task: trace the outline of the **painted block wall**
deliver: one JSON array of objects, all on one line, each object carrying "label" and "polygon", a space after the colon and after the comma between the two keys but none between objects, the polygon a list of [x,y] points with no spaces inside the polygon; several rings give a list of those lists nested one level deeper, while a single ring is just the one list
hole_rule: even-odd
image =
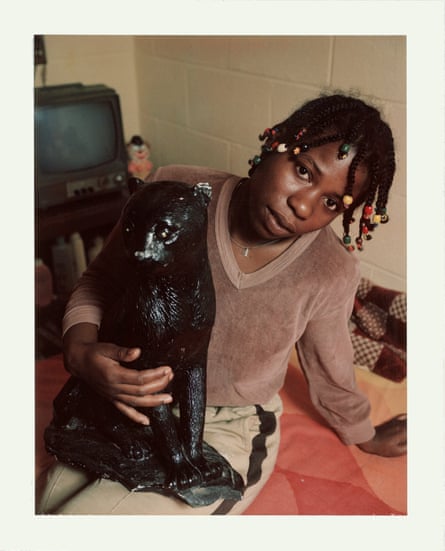
[{"label": "painted block wall", "polygon": [[[380,108],[393,130],[396,143],[397,174],[388,205],[391,222],[378,228],[373,239],[359,255],[362,266],[362,275],[381,285],[398,290],[406,290],[406,44],[403,36],[207,37],[188,37],[108,36],[47,36],[46,41],[48,57],[47,84],[80,81],[86,83],[104,83],[116,88],[121,97],[126,139],[139,132],[151,143],[154,166],[175,163],[199,164],[233,172],[245,177],[249,166],[247,161],[259,150],[258,134],[265,128],[283,119],[304,101],[318,95],[320,91],[335,90],[357,93]],[[341,235],[341,224],[338,220],[333,226]]]}]

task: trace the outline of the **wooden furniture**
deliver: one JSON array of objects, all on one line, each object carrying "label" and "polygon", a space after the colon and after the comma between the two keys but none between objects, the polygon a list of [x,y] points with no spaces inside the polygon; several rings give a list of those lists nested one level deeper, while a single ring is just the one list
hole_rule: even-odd
[{"label": "wooden furniture", "polygon": [[84,199],[67,203],[63,205],[36,211],[35,238],[35,256],[42,258],[47,265],[52,269],[51,247],[59,236],[63,236],[68,239],[73,232],[80,232],[87,249],[97,235],[105,238],[118,219],[122,209],[128,197],[127,191],[109,194],[88,196]]}]

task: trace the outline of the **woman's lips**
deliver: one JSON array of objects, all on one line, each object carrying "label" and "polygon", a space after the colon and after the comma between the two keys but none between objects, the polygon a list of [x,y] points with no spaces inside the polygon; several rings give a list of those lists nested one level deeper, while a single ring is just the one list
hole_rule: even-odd
[{"label": "woman's lips", "polygon": [[267,216],[266,217],[266,222],[268,229],[273,235],[287,237],[291,235],[296,233],[296,231],[288,221],[281,215],[277,213],[268,207],[266,209]]}]

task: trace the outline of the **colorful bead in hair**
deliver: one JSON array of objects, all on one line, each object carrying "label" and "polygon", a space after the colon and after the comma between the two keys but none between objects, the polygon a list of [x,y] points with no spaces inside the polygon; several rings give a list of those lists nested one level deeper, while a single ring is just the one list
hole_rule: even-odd
[{"label": "colorful bead in hair", "polygon": [[349,206],[353,203],[353,199],[352,195],[346,194],[342,197],[343,204],[345,208],[349,208]]},{"label": "colorful bead in hair", "polygon": [[259,135],[259,138],[261,141],[267,138],[268,139],[275,137],[278,132],[278,128],[274,127],[275,128],[266,128],[263,133]]},{"label": "colorful bead in hair", "polygon": [[378,222],[375,220],[376,223],[380,223],[384,224],[388,222],[389,220],[389,218],[387,214],[387,209],[383,207],[379,207],[381,208],[377,208],[376,211],[375,217],[379,217],[379,222]]},{"label": "colorful bead in hair", "polygon": [[307,128],[303,128],[300,130],[295,134],[294,135],[295,141],[299,141],[300,138],[307,132]]},{"label": "colorful bead in hair", "polygon": [[351,252],[354,250],[354,246],[352,244],[351,236],[347,233],[345,233],[342,240],[344,245],[347,250]]},{"label": "colorful bead in hair", "polygon": [[309,150],[309,145],[307,144],[301,144],[300,146],[296,146],[293,150],[293,154],[296,156],[303,152],[305,152]]},{"label": "colorful bead in hair", "polygon": [[338,154],[338,159],[342,160],[346,158],[347,158],[348,155],[351,148],[351,145],[347,143],[344,143],[340,146]]},{"label": "colorful bead in hair", "polygon": [[249,165],[253,167],[258,165],[261,161],[261,156],[257,155],[256,154],[253,158],[248,161]]}]

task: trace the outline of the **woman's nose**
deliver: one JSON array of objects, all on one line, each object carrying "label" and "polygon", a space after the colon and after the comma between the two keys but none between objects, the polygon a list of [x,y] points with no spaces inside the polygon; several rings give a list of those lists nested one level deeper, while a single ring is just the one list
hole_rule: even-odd
[{"label": "woman's nose", "polygon": [[288,204],[291,209],[296,217],[300,219],[304,220],[310,217],[314,209],[314,195],[311,190],[305,189],[307,190],[300,190],[299,192],[295,193],[288,198]]}]

